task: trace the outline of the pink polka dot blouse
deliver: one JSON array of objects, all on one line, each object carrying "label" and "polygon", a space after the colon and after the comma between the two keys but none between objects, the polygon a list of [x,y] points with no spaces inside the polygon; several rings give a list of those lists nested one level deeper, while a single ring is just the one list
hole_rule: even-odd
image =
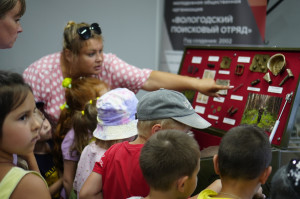
[{"label": "pink polka dot blouse", "polygon": [[[65,90],[62,86],[63,77],[60,64],[60,51],[43,57],[30,65],[23,73],[23,77],[27,83],[31,86],[36,102],[43,102],[45,111],[48,114],[56,121],[58,120],[60,113],[60,106],[65,103]],[[102,67],[102,70],[98,76],[98,78],[108,84],[111,90],[112,89],[120,87],[124,87],[134,92],[138,92],[149,77],[152,70],[148,69],[141,69],[134,66],[128,64],[113,54],[109,53],[110,54],[104,54],[104,59]]]}]

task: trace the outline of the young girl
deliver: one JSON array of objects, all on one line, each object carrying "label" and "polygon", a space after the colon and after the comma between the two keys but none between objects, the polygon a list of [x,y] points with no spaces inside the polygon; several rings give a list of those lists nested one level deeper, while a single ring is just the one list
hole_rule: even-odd
[{"label": "young girl", "polygon": [[49,121],[41,111],[38,111],[38,115],[39,115],[42,121],[40,132],[39,131],[40,138],[37,142],[34,149],[34,154],[40,171],[42,176],[43,176],[47,183],[49,187],[50,193],[52,197],[52,199],[59,199],[60,197],[60,192],[63,186],[62,181],[62,177],[60,177],[60,173],[59,172],[56,168],[54,164],[52,151],[53,147],[52,131],[52,127]]},{"label": "young girl", "polygon": [[107,87],[105,83],[96,78],[89,77],[87,78],[80,78],[74,79],[66,78],[63,83],[63,85],[66,89],[65,98],[66,96],[66,102],[61,113],[54,136],[54,143],[55,161],[57,168],[63,171],[63,185],[68,199],[72,189],[78,161],[79,161],[80,155],[83,149],[88,143],[91,137],[91,132],[87,131],[76,130],[73,128],[74,124],[73,120],[74,114],[78,111],[82,111],[86,103],[91,99],[95,99],[100,96],[107,91]]},{"label": "young girl", "polygon": [[74,117],[74,121],[77,125],[90,130],[93,131],[93,135],[95,140],[85,147],[80,157],[73,186],[76,191],[78,197],[81,188],[85,181],[92,171],[93,168],[96,161],[99,161],[101,157],[108,148],[114,144],[125,140],[132,141],[137,134],[137,128],[136,126],[137,122],[135,119],[136,108],[138,101],[134,93],[126,88],[118,88],[105,93],[103,96],[96,100],[92,100],[86,105],[83,116],[81,112],[76,114],[78,115]]},{"label": "young girl", "polygon": [[0,192],[0,199],[9,199],[20,198],[24,199],[29,198],[41,198],[46,199],[51,197],[46,183],[39,173],[32,171],[26,171],[18,167],[15,167],[13,163],[13,154],[25,156],[32,153],[36,142],[39,138],[40,123],[38,120],[36,111],[37,111],[33,95],[29,86],[25,84],[22,78],[19,74],[2,71],[0,71],[0,108],[1,112],[0,117]]}]

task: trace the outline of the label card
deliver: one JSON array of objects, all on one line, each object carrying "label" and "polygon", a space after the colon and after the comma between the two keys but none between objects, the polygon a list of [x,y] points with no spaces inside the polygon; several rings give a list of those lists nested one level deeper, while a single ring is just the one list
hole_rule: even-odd
[{"label": "label card", "polygon": [[195,64],[200,64],[202,60],[202,57],[199,57],[195,56],[193,57],[191,62]]}]

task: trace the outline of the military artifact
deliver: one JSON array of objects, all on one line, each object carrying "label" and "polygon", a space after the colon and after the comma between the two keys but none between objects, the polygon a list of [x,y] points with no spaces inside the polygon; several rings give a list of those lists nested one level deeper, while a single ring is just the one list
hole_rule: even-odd
[{"label": "military artifact", "polygon": [[251,82],[252,87],[253,86],[254,86],[260,82],[260,79],[257,79]]},{"label": "military artifact", "polygon": [[287,69],[287,71],[288,75],[286,76],[285,77],[280,83],[279,86],[281,86],[290,78],[294,77],[293,73],[292,73],[291,69]]},{"label": "military artifact", "polygon": [[221,60],[220,68],[225,69],[229,69],[230,68],[231,60],[232,62],[231,58],[230,58],[226,56],[225,56],[223,57],[222,58],[222,62]]},{"label": "military artifact", "polygon": [[266,80],[270,85],[272,83],[271,76],[270,78],[270,73],[268,72],[264,75],[263,79]]},{"label": "military artifact", "polygon": [[267,63],[270,57],[270,55],[264,55],[258,54],[254,56],[252,62],[250,66],[250,71],[255,72],[259,72],[266,73],[268,69],[267,68]]},{"label": "military artifact", "polygon": [[284,70],[286,63],[285,57],[284,55],[279,53],[280,54],[276,54],[272,56],[269,60],[267,64],[268,69],[272,72],[272,74],[276,76]]}]

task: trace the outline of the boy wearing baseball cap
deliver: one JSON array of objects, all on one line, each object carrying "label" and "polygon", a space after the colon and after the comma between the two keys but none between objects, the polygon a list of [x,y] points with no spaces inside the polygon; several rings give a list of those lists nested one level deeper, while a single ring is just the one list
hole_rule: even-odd
[{"label": "boy wearing baseball cap", "polygon": [[88,198],[97,197],[102,195],[104,199],[119,198],[127,198],[133,196],[139,196],[146,197],[149,193],[149,187],[144,178],[139,163],[139,158],[142,147],[151,136],[160,130],[170,129],[174,129],[187,132],[192,128],[203,129],[209,127],[211,124],[205,120],[196,113],[187,99],[182,93],[176,91],[164,89],[146,93],[138,103],[136,116],[138,120],[137,128],[138,130],[138,138],[132,142],[123,142],[114,145],[106,151],[100,162],[96,162],[94,169],[83,186],[79,195],[81,199]]}]

